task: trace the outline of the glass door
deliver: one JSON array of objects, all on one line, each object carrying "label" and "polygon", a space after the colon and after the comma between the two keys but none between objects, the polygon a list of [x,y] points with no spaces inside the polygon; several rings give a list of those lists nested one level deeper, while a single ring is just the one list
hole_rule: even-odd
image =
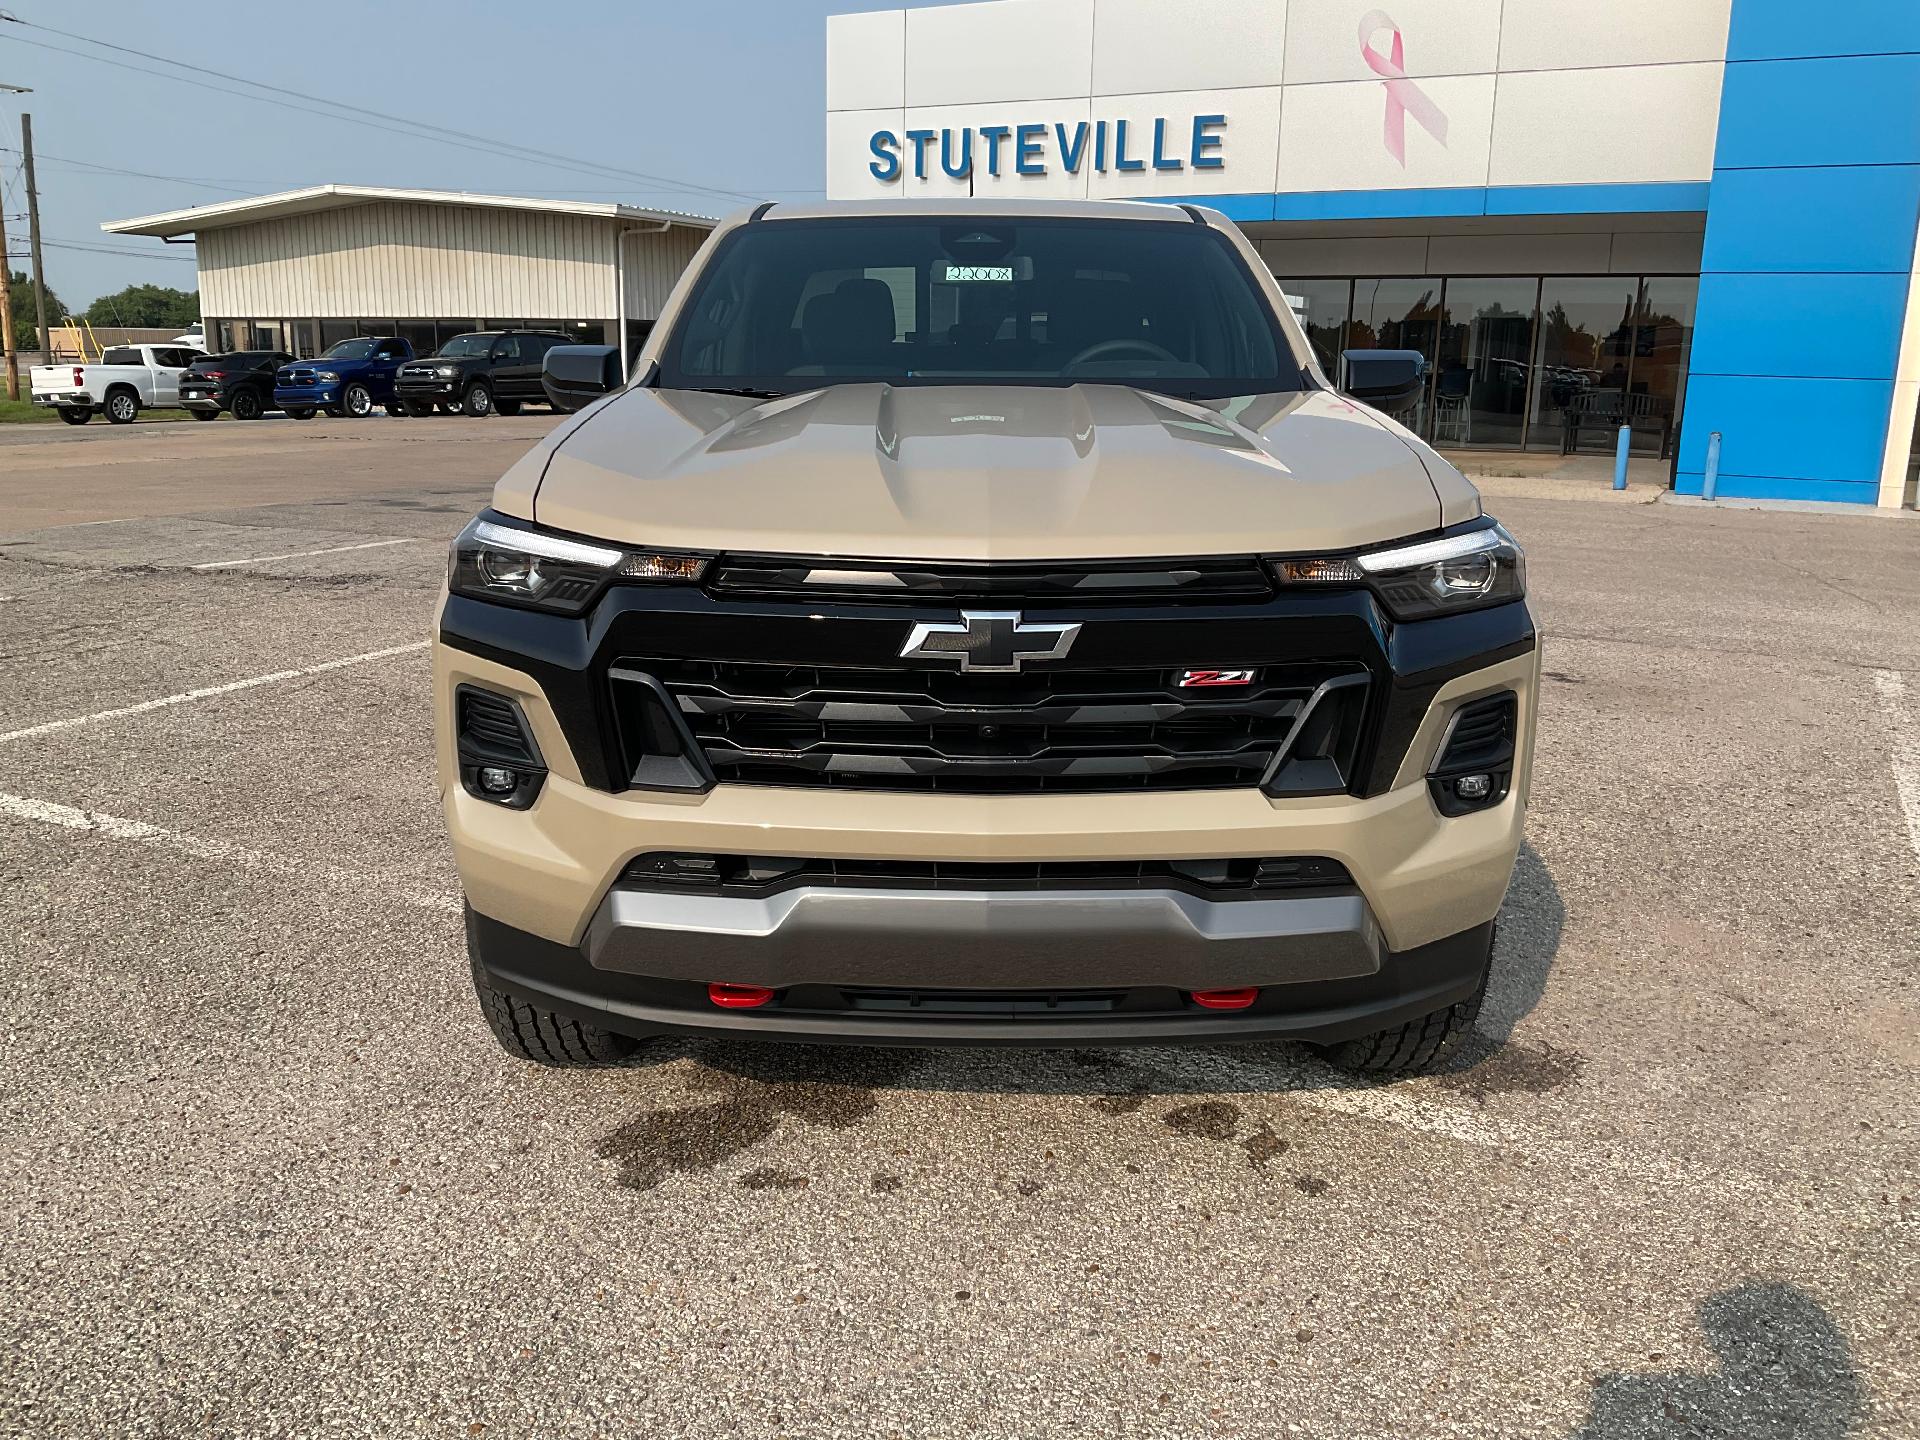
[{"label": "glass door", "polygon": [[[1439,304],[1441,281],[1436,279],[1402,279],[1385,278],[1355,280],[1346,348],[1414,349],[1423,355],[1431,371],[1435,363],[1441,314]],[[1416,406],[1397,417],[1417,434],[1428,435],[1433,391],[1430,385]]]},{"label": "glass door", "polygon": [[1433,383],[1431,440],[1435,443],[1481,448],[1518,448],[1525,440],[1530,370],[1539,282],[1536,278],[1448,279],[1438,332],[1438,352]]}]

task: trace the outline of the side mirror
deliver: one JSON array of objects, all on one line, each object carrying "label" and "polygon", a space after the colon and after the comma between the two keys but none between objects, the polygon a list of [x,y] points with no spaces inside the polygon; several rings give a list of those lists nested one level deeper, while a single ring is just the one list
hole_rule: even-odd
[{"label": "side mirror", "polygon": [[578,410],[603,395],[619,388],[623,382],[618,347],[600,345],[554,346],[546,353],[542,373],[542,386],[549,400],[557,410],[570,413]]},{"label": "side mirror", "polygon": [[1355,349],[1342,352],[1347,376],[1346,394],[1390,414],[1410,409],[1418,400],[1425,385],[1426,361],[1421,352],[1409,350]]}]

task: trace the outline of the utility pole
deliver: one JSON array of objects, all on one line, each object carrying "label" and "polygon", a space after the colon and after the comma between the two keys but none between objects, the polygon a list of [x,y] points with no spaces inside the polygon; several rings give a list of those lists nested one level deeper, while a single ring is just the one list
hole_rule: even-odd
[{"label": "utility pole", "polygon": [[11,269],[7,254],[4,197],[0,195],[0,350],[4,355],[7,395],[10,400],[18,401],[20,397],[19,370],[11,303]]},{"label": "utility pole", "polygon": [[30,114],[22,113],[22,126],[24,175],[29,207],[29,237],[36,319],[39,333],[39,347],[47,364],[52,362],[51,334],[47,319],[38,201],[35,177],[31,119]]},{"label": "utility pole", "polygon": [[[4,206],[4,194],[0,192],[0,354],[4,355],[8,399],[17,401],[20,397],[18,356],[11,304],[11,271],[7,248]],[[32,93],[28,88],[0,83],[0,92],[23,94]]]}]

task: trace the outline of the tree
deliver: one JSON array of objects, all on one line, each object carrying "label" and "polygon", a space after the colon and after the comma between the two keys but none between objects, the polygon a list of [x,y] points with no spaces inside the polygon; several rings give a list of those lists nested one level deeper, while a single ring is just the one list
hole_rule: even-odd
[{"label": "tree", "polygon": [[[37,338],[36,317],[33,290],[29,276],[25,272],[8,271],[8,295],[14,326],[16,345],[23,350],[44,349],[44,337]],[[58,326],[66,313],[63,304],[50,288],[45,291],[47,317],[50,326]]]},{"label": "tree", "polygon": [[85,319],[94,326],[112,326],[184,329],[199,318],[198,292],[185,292],[168,287],[142,284],[129,286],[117,293],[96,299],[86,308]]}]

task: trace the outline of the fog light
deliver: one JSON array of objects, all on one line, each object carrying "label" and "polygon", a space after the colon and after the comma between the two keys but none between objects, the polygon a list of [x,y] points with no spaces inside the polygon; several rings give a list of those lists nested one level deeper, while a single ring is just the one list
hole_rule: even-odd
[{"label": "fog light", "polygon": [[1485,799],[1492,793],[1494,781],[1491,775],[1484,773],[1475,773],[1462,776],[1455,780],[1454,785],[1455,792],[1463,801],[1480,801]]},{"label": "fog light", "polygon": [[1192,992],[1191,997],[1194,1003],[1204,1008],[1216,1010],[1239,1010],[1251,1007],[1260,995],[1257,987]]},{"label": "fog light", "polygon": [[773,989],[766,987],[718,983],[708,985],[708,995],[710,1002],[720,1008],[735,1009],[759,1008],[771,1002],[775,993]]},{"label": "fog light", "polygon": [[493,795],[509,795],[516,789],[519,779],[513,770],[498,766],[484,766],[479,769],[477,779],[482,790]]}]

